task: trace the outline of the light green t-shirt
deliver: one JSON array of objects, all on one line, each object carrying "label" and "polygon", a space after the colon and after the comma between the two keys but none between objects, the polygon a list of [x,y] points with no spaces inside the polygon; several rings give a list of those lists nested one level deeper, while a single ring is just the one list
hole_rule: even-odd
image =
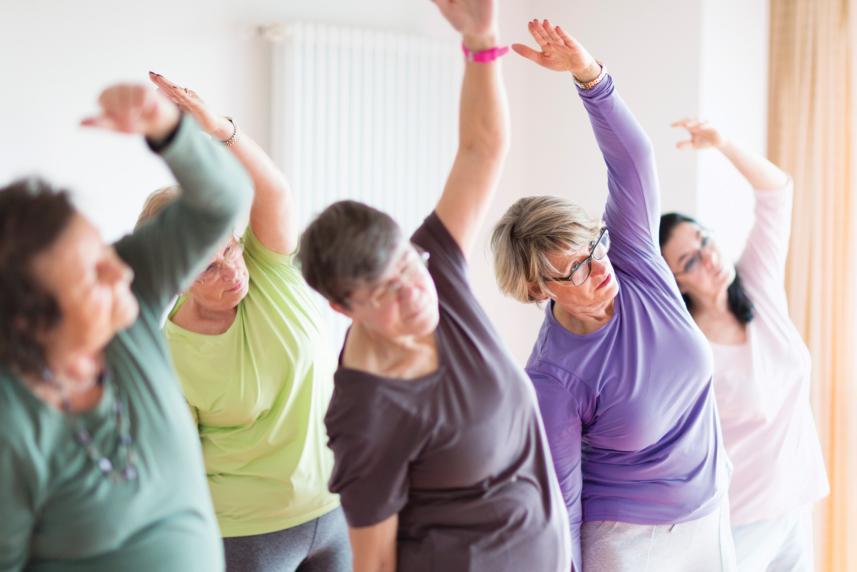
[{"label": "light green t-shirt", "polygon": [[[335,363],[325,338],[320,310],[291,257],[270,251],[248,230],[244,238],[244,257],[249,273],[249,292],[239,305],[234,323],[221,335],[207,335],[190,332],[168,320],[164,329],[179,379],[197,421],[211,493],[223,537],[262,534],[297,526],[337,508],[339,499],[326,488],[333,463],[323,422],[332,390],[332,377]],[[180,299],[170,318],[185,300]]]}]

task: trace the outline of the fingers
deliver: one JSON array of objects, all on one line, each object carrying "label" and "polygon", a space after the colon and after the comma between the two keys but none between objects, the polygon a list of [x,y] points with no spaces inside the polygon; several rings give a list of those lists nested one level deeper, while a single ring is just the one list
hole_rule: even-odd
[{"label": "fingers", "polygon": [[91,116],[81,120],[80,125],[86,127],[104,129],[113,131],[117,130],[115,122],[107,116]]},{"label": "fingers", "polygon": [[543,52],[550,51],[550,41],[538,20],[533,20],[528,23],[528,28],[531,34],[541,48]]},{"label": "fingers", "polygon": [[541,53],[523,44],[516,43],[511,46],[513,50],[520,55],[528,59],[537,63],[541,63],[540,62],[542,55]]},{"label": "fingers", "polygon": [[560,26],[556,26],[555,29],[556,32],[559,37],[566,46],[577,49],[579,45],[577,41],[566,33]]},{"label": "fingers", "polygon": [[565,43],[555,30],[553,25],[548,21],[550,20],[544,19],[541,25],[546,35],[551,43],[557,45],[562,45]]},{"label": "fingers", "polygon": [[676,128],[683,128],[692,131],[697,128],[703,124],[702,122],[696,119],[690,118],[684,118],[677,121],[672,124],[671,127]]},{"label": "fingers", "polygon": [[676,148],[681,150],[694,149],[695,147],[694,142],[691,140],[683,140],[676,143]]},{"label": "fingers", "polygon": [[150,80],[159,87],[159,91],[168,97],[175,104],[185,111],[193,111],[200,107],[201,100],[195,92],[186,87],[181,87],[160,74],[150,71],[149,74]]}]

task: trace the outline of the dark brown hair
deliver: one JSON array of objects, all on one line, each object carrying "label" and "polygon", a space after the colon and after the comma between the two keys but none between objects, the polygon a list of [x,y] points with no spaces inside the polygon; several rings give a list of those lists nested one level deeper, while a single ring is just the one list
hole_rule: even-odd
[{"label": "dark brown hair", "polygon": [[21,179],[0,189],[0,362],[17,374],[30,374],[41,375],[46,366],[45,349],[38,340],[38,334],[54,327],[61,319],[60,310],[53,296],[44,289],[31,272],[35,257],[51,246],[73,218],[76,211],[66,191],[56,189],[41,179]]},{"label": "dark brown hair", "polygon": [[[739,273],[736,268],[735,278],[727,288],[727,298],[729,310],[741,324],[746,324],[753,320],[755,313],[753,303],[744,289]],[[660,218],[659,241],[661,251],[672,236],[673,231],[680,223],[689,223],[700,226],[696,220],[689,216],[673,212],[664,214]],[[693,313],[694,307],[692,299],[686,294],[681,294],[689,313]]]},{"label": "dark brown hair", "polygon": [[402,238],[401,229],[388,214],[357,201],[346,200],[337,202],[329,206],[306,228],[301,237],[298,258],[304,278],[309,285],[328,300],[348,308],[350,296],[355,289],[377,280],[389,266]]}]

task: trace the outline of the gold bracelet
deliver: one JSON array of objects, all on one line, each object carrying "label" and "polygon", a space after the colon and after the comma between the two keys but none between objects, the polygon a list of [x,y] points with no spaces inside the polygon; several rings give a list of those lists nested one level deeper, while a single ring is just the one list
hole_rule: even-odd
[{"label": "gold bracelet", "polygon": [[586,82],[582,82],[578,81],[576,77],[574,79],[575,83],[580,89],[584,90],[588,90],[596,86],[606,77],[607,73],[606,67],[598,62],[601,68],[600,72],[597,77],[591,80]]}]

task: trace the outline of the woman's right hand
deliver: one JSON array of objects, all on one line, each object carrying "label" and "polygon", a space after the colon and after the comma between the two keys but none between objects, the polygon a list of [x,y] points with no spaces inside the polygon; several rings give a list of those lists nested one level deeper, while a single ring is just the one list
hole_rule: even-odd
[{"label": "woman's right hand", "polygon": [[708,148],[713,148],[722,149],[726,144],[727,140],[717,129],[707,122],[689,118],[686,118],[675,122],[671,126],[674,128],[681,128],[685,129],[690,137],[690,139],[680,141],[676,143],[676,147],[683,150],[687,149],[700,150]]},{"label": "woman's right hand", "polygon": [[528,28],[531,34],[540,47],[541,51],[537,51],[523,44],[513,44],[512,49],[522,56],[552,71],[570,72],[580,81],[585,82],[595,78],[600,72],[600,66],[593,57],[577,40],[570,36],[559,26],[554,26],[547,20],[541,21],[533,20],[528,23]]},{"label": "woman's right hand", "polygon": [[181,115],[179,109],[165,97],[144,85],[134,84],[116,84],[105,89],[101,94],[98,101],[101,110],[100,114],[83,119],[80,124],[87,127],[94,127],[124,133],[132,133],[141,134],[155,141],[163,140],[177,127]]},{"label": "woman's right hand", "polygon": [[159,90],[183,111],[190,114],[208,134],[222,141],[227,139],[232,135],[234,128],[231,122],[221,115],[215,114],[195,91],[186,87],[181,87],[160,74],[150,71],[149,76],[151,81],[158,86]]}]

